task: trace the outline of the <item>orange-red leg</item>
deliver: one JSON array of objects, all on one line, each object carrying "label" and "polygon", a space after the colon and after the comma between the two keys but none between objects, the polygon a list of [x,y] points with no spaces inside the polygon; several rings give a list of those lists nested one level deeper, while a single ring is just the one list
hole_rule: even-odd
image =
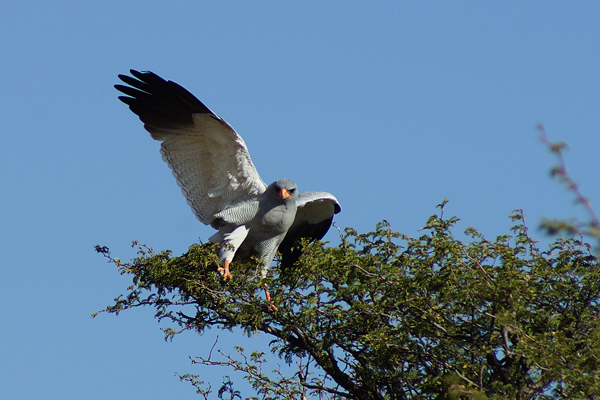
[{"label": "orange-red leg", "polygon": [[[264,289],[267,302],[270,303],[271,301],[271,297],[267,287],[266,282],[264,285]],[[271,304],[269,304],[268,307],[274,311],[278,311],[277,307],[275,305]]]}]

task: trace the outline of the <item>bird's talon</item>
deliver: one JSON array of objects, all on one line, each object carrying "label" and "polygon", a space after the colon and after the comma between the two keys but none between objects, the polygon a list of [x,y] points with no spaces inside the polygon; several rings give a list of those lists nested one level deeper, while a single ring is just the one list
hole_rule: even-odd
[{"label": "bird's talon", "polygon": [[224,281],[227,281],[232,279],[233,277],[231,273],[226,268],[220,267],[217,270],[221,276]]}]

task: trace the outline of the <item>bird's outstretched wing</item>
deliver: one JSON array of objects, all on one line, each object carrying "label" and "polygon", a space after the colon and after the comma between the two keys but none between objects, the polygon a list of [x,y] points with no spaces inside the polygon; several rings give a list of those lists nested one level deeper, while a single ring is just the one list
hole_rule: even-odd
[{"label": "bird's outstretched wing", "polygon": [[295,219],[279,247],[282,258],[281,263],[283,269],[293,265],[298,259],[302,253],[297,240],[304,238],[310,241],[322,239],[329,229],[333,220],[333,216],[341,211],[341,207],[338,201],[332,194],[325,192],[301,192],[296,202],[297,208]]},{"label": "bird's outstretched wing", "polygon": [[130,69],[131,76],[119,75],[119,78],[129,86],[115,85],[115,88],[126,95],[119,97],[140,119],[153,138],[162,142],[161,154],[171,169],[188,202],[198,219],[205,224],[212,224],[215,220],[215,215],[228,207],[252,200],[265,191],[266,186],[260,177],[251,159],[247,148],[243,140],[226,121],[215,114],[187,90],[174,82],[165,80],[150,71],[140,72]]}]

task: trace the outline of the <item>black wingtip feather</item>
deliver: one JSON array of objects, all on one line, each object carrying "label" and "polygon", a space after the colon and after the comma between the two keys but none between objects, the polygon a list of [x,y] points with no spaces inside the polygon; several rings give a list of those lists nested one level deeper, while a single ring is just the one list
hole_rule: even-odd
[{"label": "black wingtip feather", "polygon": [[200,113],[206,113],[214,115],[205,105],[186,89],[174,82],[165,80],[156,74],[149,71],[141,72],[131,69],[131,76],[120,74],[119,79],[129,86],[118,84],[113,87],[127,96],[118,96],[121,101],[129,106],[130,110],[136,114],[145,125],[159,128],[179,126],[193,124],[193,114]]}]

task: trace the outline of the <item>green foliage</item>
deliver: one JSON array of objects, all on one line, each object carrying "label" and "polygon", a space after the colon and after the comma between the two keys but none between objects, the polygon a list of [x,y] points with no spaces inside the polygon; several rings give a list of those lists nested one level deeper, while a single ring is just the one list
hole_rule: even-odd
[{"label": "green foliage", "polygon": [[[470,239],[467,243],[454,238],[451,231],[457,219],[432,215],[417,239],[394,232],[386,222],[379,223],[375,231],[362,234],[348,228],[339,247],[326,247],[321,243],[306,244],[304,254],[294,268],[283,271],[274,267],[274,277],[262,280],[255,275],[256,265],[233,265],[234,280],[223,283],[216,272],[216,247],[195,245],[179,257],[138,245],[139,256],[127,264],[112,258],[107,248],[96,247],[134,281],[126,293],[104,311],[113,313],[143,305],[156,308],[156,318],[170,320],[176,328],[164,330],[168,339],[185,330],[194,330],[201,335],[208,326],[229,329],[240,327],[248,336],[260,331],[272,336],[271,351],[295,368],[289,375],[277,370],[269,372],[263,352],[246,355],[241,347],[237,358],[222,354],[196,358],[193,362],[208,365],[224,365],[243,372],[261,399],[284,399],[318,395],[323,398],[382,399],[570,399],[595,398],[600,395],[600,271],[597,258],[591,254],[589,246],[576,239],[559,239],[543,252],[529,235],[521,211],[511,216],[515,224],[511,234],[489,241],[472,228],[467,230]],[[195,375],[180,376],[197,388],[198,393],[208,399],[213,390]],[[220,398],[242,398],[228,376],[216,395]],[[275,311],[262,294],[265,282],[271,293]]]}]

